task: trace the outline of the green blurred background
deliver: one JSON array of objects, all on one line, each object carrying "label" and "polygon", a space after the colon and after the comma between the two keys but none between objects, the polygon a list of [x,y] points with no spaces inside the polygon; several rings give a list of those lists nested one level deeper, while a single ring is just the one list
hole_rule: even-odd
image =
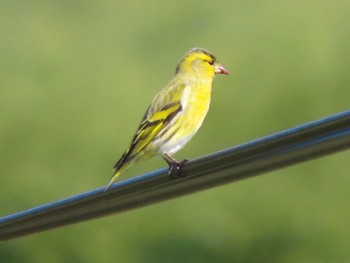
[{"label": "green blurred background", "polygon": [[[196,46],[204,47],[216,55],[221,63],[232,72],[228,75],[215,78],[211,108],[202,129],[176,158],[194,158],[348,109],[350,93],[350,4],[349,0],[337,1],[296,0],[276,1],[137,1],[22,1],[0,1],[0,168],[0,212],[2,216],[106,185],[111,175],[112,166],[126,148],[143,114],[154,95],[173,75],[176,64],[189,49]],[[350,262],[350,201],[349,151],[322,159],[152,206],[10,241],[0,244],[0,263],[21,262],[217,262]],[[134,166],[124,175],[123,179],[166,166],[160,157]]]}]

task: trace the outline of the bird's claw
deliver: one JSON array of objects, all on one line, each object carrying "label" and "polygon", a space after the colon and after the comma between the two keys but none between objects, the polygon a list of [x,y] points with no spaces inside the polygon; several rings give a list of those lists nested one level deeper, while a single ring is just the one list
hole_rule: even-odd
[{"label": "bird's claw", "polygon": [[168,173],[169,177],[173,178],[174,179],[186,176],[182,173],[182,167],[185,163],[189,161],[189,159],[183,159],[185,160],[179,161],[168,163],[169,164],[169,168]]}]

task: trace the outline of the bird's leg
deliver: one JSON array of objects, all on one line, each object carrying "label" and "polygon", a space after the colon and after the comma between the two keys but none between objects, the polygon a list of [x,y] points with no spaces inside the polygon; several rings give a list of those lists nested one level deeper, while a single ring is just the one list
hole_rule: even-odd
[{"label": "bird's leg", "polygon": [[168,174],[170,177],[174,179],[177,178],[184,176],[181,171],[181,169],[184,163],[185,163],[190,160],[189,159],[185,159],[181,161],[179,161],[174,158],[170,155],[166,153],[163,154],[163,159],[167,162],[169,167]]}]

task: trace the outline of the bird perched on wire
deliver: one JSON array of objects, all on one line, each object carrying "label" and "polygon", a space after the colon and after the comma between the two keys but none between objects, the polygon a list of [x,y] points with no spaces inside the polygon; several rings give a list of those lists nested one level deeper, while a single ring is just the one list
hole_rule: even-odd
[{"label": "bird perched on wire", "polygon": [[132,164],[139,160],[144,160],[159,155],[169,164],[169,175],[173,177],[179,176],[181,167],[186,160],[178,161],[171,156],[183,147],[191,139],[201,126],[209,108],[211,97],[211,88],[213,79],[216,74],[228,74],[229,72],[221,65],[218,62],[214,56],[203,48],[192,48],[179,63],[176,69],[175,75],[161,91],[156,95],[144,116],[133,138],[129,148],[114,166],[114,173],[107,187],[108,190],[119,176],[123,172]]}]

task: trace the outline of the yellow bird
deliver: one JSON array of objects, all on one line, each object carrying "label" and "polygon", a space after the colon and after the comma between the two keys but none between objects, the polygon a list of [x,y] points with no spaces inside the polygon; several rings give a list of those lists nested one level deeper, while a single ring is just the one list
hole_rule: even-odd
[{"label": "yellow bird", "polygon": [[176,69],[175,75],[161,91],[156,95],[144,116],[128,150],[122,156],[118,162],[114,165],[114,173],[107,187],[108,190],[122,172],[123,172],[132,164],[137,161],[151,158],[158,155],[162,156],[169,166],[169,176],[176,177],[180,175],[181,165],[188,160],[178,161],[171,156],[183,147],[195,134],[201,126],[209,108],[211,97],[211,88],[213,79],[216,74],[227,74],[229,73],[223,66],[219,64],[215,57],[203,48],[192,48],[179,63]]}]

